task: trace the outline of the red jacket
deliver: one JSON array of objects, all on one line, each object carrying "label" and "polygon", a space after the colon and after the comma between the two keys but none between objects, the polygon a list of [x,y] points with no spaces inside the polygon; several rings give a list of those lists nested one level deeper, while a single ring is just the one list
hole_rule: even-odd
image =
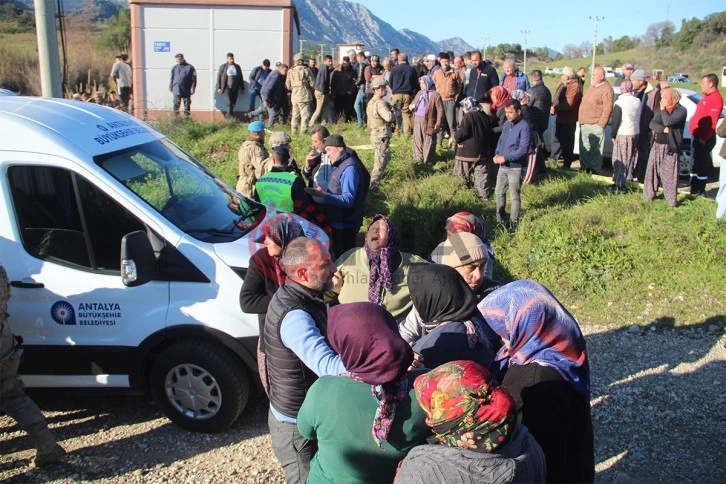
[{"label": "red jacket", "polygon": [[723,99],[718,89],[702,97],[697,106],[696,111],[690,121],[690,131],[692,135],[704,141],[708,140],[715,135],[715,129],[723,107]]}]

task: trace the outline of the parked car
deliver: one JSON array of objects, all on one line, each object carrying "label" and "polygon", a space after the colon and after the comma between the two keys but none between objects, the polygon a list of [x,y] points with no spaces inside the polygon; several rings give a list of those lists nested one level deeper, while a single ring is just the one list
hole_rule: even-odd
[{"label": "parked car", "polygon": [[676,83],[691,84],[692,82],[689,78],[679,75],[672,75],[667,78],[667,82],[672,83]]},{"label": "parked car", "polygon": [[[693,162],[693,158],[691,148],[691,137],[689,129],[689,121],[695,113],[698,102],[702,99],[702,94],[696,92],[691,90],[680,88],[674,88],[681,92],[682,96],[679,103],[686,108],[687,114],[687,119],[684,131],[684,138],[681,148],[680,167],[679,171],[682,176],[687,175]],[[608,159],[612,158],[613,142],[610,134],[611,128],[609,121],[605,129],[605,140],[603,153],[603,157]],[[544,134],[545,145],[548,152],[551,152],[551,139],[554,128],[554,116],[550,115],[549,125]],[[718,155],[723,144],[724,138],[717,137],[716,145],[712,151],[712,158],[715,167],[719,167],[721,158]],[[575,140],[574,153],[579,155],[579,140],[580,134],[579,123],[576,129]],[[719,121],[717,125],[721,124],[726,116],[726,108],[723,108]],[[615,99],[620,95],[619,88],[613,87]]]}]

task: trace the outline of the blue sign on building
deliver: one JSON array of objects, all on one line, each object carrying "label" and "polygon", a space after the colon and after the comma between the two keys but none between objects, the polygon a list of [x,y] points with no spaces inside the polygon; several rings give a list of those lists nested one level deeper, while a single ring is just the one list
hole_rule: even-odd
[{"label": "blue sign on building", "polygon": [[170,52],[170,41],[154,41],[154,52]]}]

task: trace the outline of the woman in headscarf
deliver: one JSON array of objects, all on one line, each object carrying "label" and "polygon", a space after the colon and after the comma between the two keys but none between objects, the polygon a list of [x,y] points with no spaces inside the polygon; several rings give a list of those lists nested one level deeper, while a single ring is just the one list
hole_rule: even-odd
[{"label": "woman in headscarf", "polygon": [[511,395],[494,380],[485,368],[472,361],[459,360],[445,364],[417,378],[414,385],[417,401],[427,414],[426,421],[435,434],[429,438],[429,444],[414,448],[403,461],[395,482],[399,484],[438,484],[444,482],[470,483],[497,482],[545,482],[545,459],[539,445],[525,427],[516,421],[514,402]]},{"label": "woman in headscarf", "polygon": [[[280,260],[284,249],[290,241],[305,235],[303,228],[294,215],[288,214],[276,214],[260,228],[261,232],[264,236],[265,247],[257,251],[251,256],[247,273],[244,278],[240,294],[240,305],[243,312],[253,314],[258,314],[259,322],[259,335],[263,334],[266,314],[271,298],[285,280],[286,276],[281,266]],[[263,339],[261,336],[258,340],[257,355],[258,369],[263,388],[268,393],[269,383],[267,379],[266,362]]]},{"label": "woman in headscarf", "polygon": [[449,143],[456,145],[455,160],[453,175],[464,185],[469,187],[472,170],[474,175],[474,186],[478,196],[484,201],[489,200],[493,187],[493,179],[492,175],[493,165],[492,159],[496,143],[493,132],[496,123],[491,116],[485,114],[477,100],[472,97],[468,97],[460,102],[464,114],[462,120]]},{"label": "woman in headscarf", "polygon": [[528,162],[526,168],[523,172],[522,181],[527,184],[533,183],[535,167],[538,155],[537,150],[540,145],[539,136],[535,126],[534,118],[529,104],[531,100],[531,96],[525,91],[520,89],[516,89],[511,92],[511,98],[520,102],[521,106],[522,117],[530,126],[530,148],[528,156]]},{"label": "woman in headscarf", "polygon": [[439,263],[413,266],[409,274],[408,284],[413,304],[413,309],[418,315],[420,328],[419,337],[413,346],[414,351],[422,356],[425,366],[432,368],[450,361],[461,359],[472,360],[488,368],[493,364],[494,356],[501,345],[500,337],[489,328],[477,309],[478,299],[462,277],[454,268]]},{"label": "woman in headscarf", "polygon": [[681,92],[661,83],[661,94],[660,109],[654,116],[649,125],[650,129],[653,133],[653,143],[649,155],[643,187],[644,198],[649,201],[653,200],[658,190],[659,181],[663,188],[664,197],[670,207],[676,207],[677,201],[678,175],[679,170],[678,161],[687,113],[685,108],[679,104]]},{"label": "woman in headscarf", "polygon": [[614,104],[611,121],[611,134],[614,146],[612,159],[613,169],[613,184],[611,191],[617,194],[625,194],[625,182],[633,179],[637,156],[636,149],[638,145],[642,104],[634,92],[631,81],[626,79],[620,83],[620,95]]},{"label": "woman in headscarf", "polygon": [[443,102],[440,95],[436,90],[432,78],[426,75],[419,78],[420,89],[414,97],[409,106],[413,119],[413,158],[415,163],[433,164],[435,158],[436,150],[436,135],[440,130],[443,119],[444,111]]},{"label": "woman in headscarf", "polygon": [[502,385],[510,391],[515,400],[518,421],[525,424],[542,448],[547,462],[547,482],[593,482],[594,476],[593,434],[590,406],[590,373],[585,340],[576,320],[544,286],[531,280],[519,280],[500,287],[479,304],[479,310],[488,324],[505,342],[495,357]]},{"label": "woman in headscarf", "polygon": [[411,308],[411,303],[407,282],[409,269],[412,264],[427,262],[418,256],[400,251],[397,247],[398,238],[396,229],[384,215],[377,214],[372,220],[367,230],[364,247],[352,249],[343,254],[335,263],[343,276],[333,291],[337,293],[338,302],[345,303],[367,301],[381,305],[391,313],[397,321],[403,320]]},{"label": "woman in headscarf", "polygon": [[[492,102],[491,110],[492,114],[497,120],[497,125],[494,129],[494,132],[498,135],[502,132],[502,128],[506,120],[505,111],[505,106],[506,102],[512,99],[511,95],[503,86],[495,86],[489,90],[488,94]],[[494,141],[495,147],[497,140]]]},{"label": "woman in headscarf", "polygon": [[323,376],[312,385],[298,414],[297,421],[299,431],[305,438],[317,440],[318,450],[311,463],[308,483],[359,483],[392,482],[398,463],[410,449],[425,442],[430,433],[423,411],[416,403],[412,384],[415,377],[422,374],[424,370],[407,371],[414,358],[413,350],[397,333],[395,320],[386,310],[375,304],[363,302],[339,305],[330,309],[328,316],[328,337],[331,348],[340,354],[347,373],[339,376]]}]

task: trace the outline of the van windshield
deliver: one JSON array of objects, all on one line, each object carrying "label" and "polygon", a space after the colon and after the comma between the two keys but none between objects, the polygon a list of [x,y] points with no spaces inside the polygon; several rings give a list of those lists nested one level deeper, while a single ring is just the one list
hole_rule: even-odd
[{"label": "van windshield", "polygon": [[265,209],[263,205],[239,195],[197,160],[167,139],[163,139],[95,157],[96,164],[141,198],[168,220],[187,234],[206,242],[224,242],[239,238],[254,228],[265,217]]}]

